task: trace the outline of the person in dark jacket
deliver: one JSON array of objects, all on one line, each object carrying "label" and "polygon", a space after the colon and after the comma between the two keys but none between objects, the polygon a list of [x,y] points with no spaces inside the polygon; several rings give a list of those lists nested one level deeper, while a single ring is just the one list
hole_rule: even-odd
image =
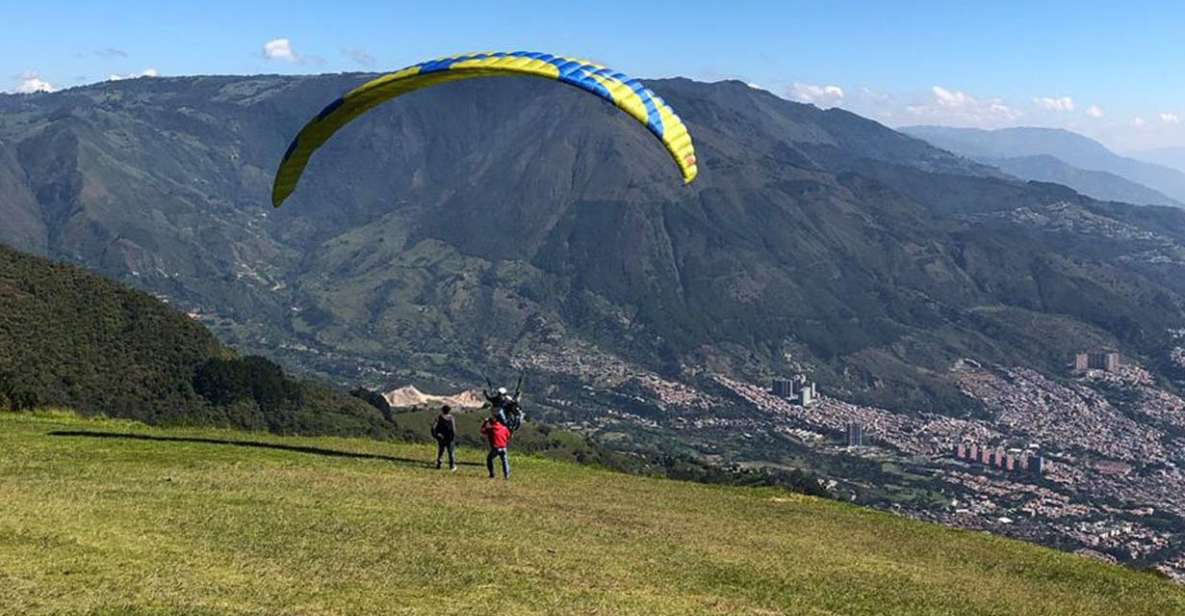
[{"label": "person in dark jacket", "polygon": [[486,437],[490,448],[487,458],[487,470],[491,479],[495,478],[493,461],[496,457],[501,459],[503,478],[509,480],[510,470],[508,455],[508,447],[511,435],[510,431],[502,422],[497,419],[497,411],[495,410],[490,418],[485,419],[481,427],[481,434]]},{"label": "person in dark jacket", "polygon": [[436,461],[436,468],[441,469],[443,454],[447,451],[450,470],[454,472],[458,469],[455,460],[455,451],[456,429],[455,418],[451,413],[451,409],[448,405],[444,405],[435,420],[432,427],[432,435],[438,445]]}]

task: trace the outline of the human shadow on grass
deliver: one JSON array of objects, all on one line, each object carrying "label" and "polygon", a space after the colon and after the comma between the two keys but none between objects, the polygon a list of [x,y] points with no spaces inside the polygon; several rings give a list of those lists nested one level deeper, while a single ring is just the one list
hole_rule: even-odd
[{"label": "human shadow on grass", "polygon": [[[195,443],[286,451],[341,458],[378,460],[424,467],[434,467],[434,464],[423,460],[378,454],[343,451],[311,446],[293,445],[254,441],[248,441],[199,437],[162,436],[140,434],[96,431],[50,431],[47,435],[61,437],[78,437],[102,439],[119,439],[164,442]],[[468,462],[457,462],[461,466],[485,466],[479,463]]]}]

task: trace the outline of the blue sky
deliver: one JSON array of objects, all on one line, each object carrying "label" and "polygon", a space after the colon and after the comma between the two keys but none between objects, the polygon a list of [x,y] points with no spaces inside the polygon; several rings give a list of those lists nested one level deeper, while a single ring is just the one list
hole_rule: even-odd
[{"label": "blue sky", "polygon": [[0,30],[0,91],[59,89],[119,77],[143,75],[306,73],[393,69],[430,57],[471,50],[532,49],[592,59],[640,77],[681,75],[703,80],[740,79],[784,97],[825,106],[841,106],[894,126],[923,123],[989,127],[1031,125],[1067,127],[1095,137],[1121,150],[1185,144],[1185,2],[851,2],[847,1],[781,2],[515,2],[370,2],[334,3],[205,1],[201,4],[40,0],[7,4]]}]

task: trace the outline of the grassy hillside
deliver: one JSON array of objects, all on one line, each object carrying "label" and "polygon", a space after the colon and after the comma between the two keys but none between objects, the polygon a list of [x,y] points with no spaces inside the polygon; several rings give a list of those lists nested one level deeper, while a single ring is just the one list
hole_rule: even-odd
[{"label": "grassy hillside", "polygon": [[20,409],[57,405],[156,423],[217,425],[270,430],[277,433],[391,435],[395,424],[365,402],[317,384],[291,379],[274,363],[259,357],[239,358],[202,326],[153,297],[72,266],[25,255],[0,245],[0,409]]},{"label": "grassy hillside", "polygon": [[462,451],[463,468],[455,475],[428,469],[426,447],[337,438],[286,438],[228,431],[150,428],[133,422],[78,419],[70,414],[0,414],[0,611],[11,613],[490,613],[1027,614],[1164,614],[1185,612],[1185,592],[1155,577],[1012,541],[922,524],[894,516],[773,490],[726,488],[627,476],[535,458],[515,458],[512,482],[486,480],[477,451]]},{"label": "grassy hillside", "polygon": [[[756,468],[714,463],[681,450],[677,443],[659,440],[652,451],[627,453],[614,450],[577,432],[558,428],[547,424],[528,421],[514,435],[515,451],[539,455],[555,461],[591,465],[632,474],[713,484],[778,487],[816,496],[829,496],[828,492],[816,476],[798,469]],[[395,416],[403,440],[429,443],[431,426],[437,414],[435,410],[398,412]],[[485,446],[479,431],[481,421],[487,416],[485,411],[456,413],[459,446],[481,448]]]}]

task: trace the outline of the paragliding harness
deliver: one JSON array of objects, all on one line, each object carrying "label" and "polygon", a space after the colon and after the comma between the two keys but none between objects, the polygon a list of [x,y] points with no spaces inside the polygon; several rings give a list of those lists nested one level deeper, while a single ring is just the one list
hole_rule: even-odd
[{"label": "paragliding harness", "polygon": [[521,427],[524,416],[518,401],[511,399],[504,408],[505,414],[505,419],[504,424],[512,433],[516,431]]},{"label": "paragliding harness", "polygon": [[[514,392],[512,396],[499,395],[495,398],[487,395],[487,398],[494,407],[498,420],[513,433],[519,429],[525,419],[525,413],[522,409],[520,403],[524,378],[520,375]],[[486,382],[491,391],[495,390],[489,378],[485,377]]]}]

